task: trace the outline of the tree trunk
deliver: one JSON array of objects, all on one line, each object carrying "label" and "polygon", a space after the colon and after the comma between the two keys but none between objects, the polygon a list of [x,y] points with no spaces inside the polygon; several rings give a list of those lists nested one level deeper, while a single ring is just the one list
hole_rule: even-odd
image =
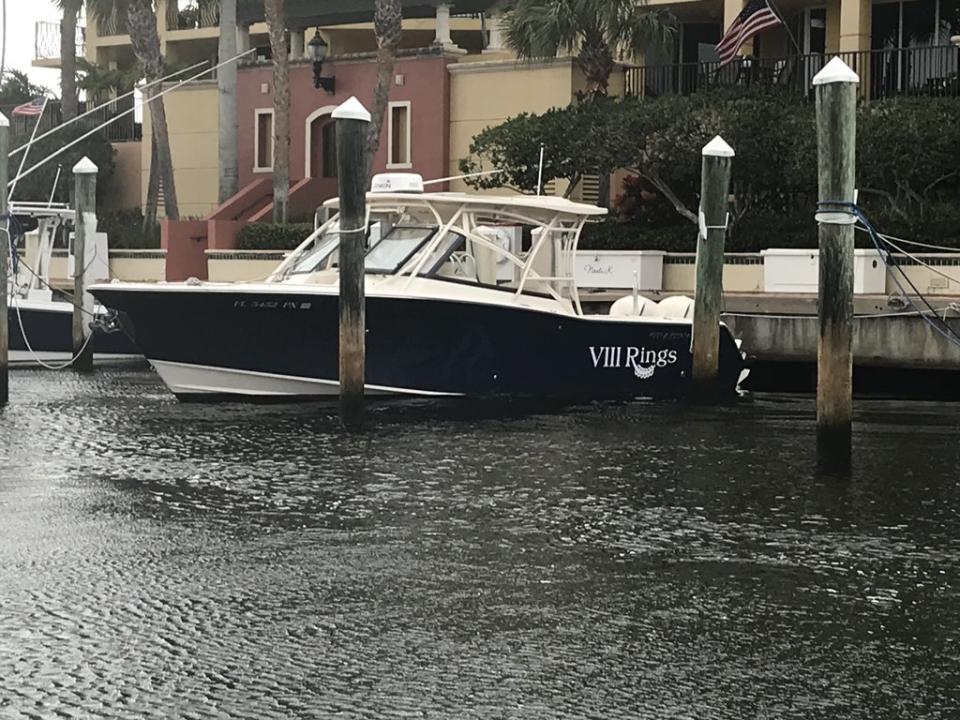
[{"label": "tree trunk", "polygon": [[379,147],[382,126],[388,103],[390,88],[392,84],[395,57],[402,33],[402,12],[400,0],[376,0],[374,14],[374,29],[378,47],[377,56],[377,82],[375,87],[371,119],[367,139],[367,162],[368,176],[372,170],[373,160]]},{"label": "tree trunk", "polygon": [[[218,146],[219,167],[218,180],[219,189],[218,197],[221,204],[238,192],[237,125],[236,90],[237,78],[237,66],[235,62],[219,68],[218,74],[219,125]],[[236,13],[237,0],[221,0],[221,11],[218,52],[220,63],[237,55]]]},{"label": "tree trunk", "polygon": [[[128,7],[128,22],[133,50],[143,67],[145,77],[148,82],[159,80],[163,73],[163,59],[161,54],[155,14],[153,12],[151,0],[130,0]],[[160,90],[160,84],[148,87],[144,94],[144,100],[150,110],[152,137],[156,147],[156,162],[164,193],[164,203],[166,218],[173,220],[179,220],[179,213],[173,171],[173,167],[163,97],[150,101]],[[148,193],[147,205],[158,202],[156,196],[151,198]]]},{"label": "tree trunk", "polygon": [[157,158],[156,143],[152,135],[147,139],[150,143],[151,155],[149,170],[148,185],[146,200],[144,207],[143,218],[143,232],[147,236],[157,224],[157,217],[158,201],[160,185],[159,164]]},{"label": "tree trunk", "polygon": [[268,28],[272,55],[274,100],[273,196],[273,222],[287,223],[289,191],[289,61],[286,38],[284,0],[264,0],[265,15]]},{"label": "tree trunk", "polygon": [[63,4],[63,14],[60,26],[60,45],[61,67],[60,74],[62,109],[62,119],[66,121],[75,118],[78,113],[78,103],[76,69],[76,28],[81,3],[76,0],[66,0]]}]

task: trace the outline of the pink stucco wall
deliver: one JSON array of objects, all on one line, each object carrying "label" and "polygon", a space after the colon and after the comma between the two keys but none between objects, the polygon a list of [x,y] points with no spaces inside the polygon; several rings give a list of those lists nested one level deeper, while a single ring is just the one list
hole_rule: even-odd
[{"label": "pink stucco wall", "polygon": [[[418,172],[426,179],[444,177],[448,171],[449,137],[449,88],[448,59],[435,55],[397,59],[394,76],[402,76],[402,84],[391,83],[390,101],[410,101],[412,172]],[[373,93],[376,81],[376,63],[372,58],[364,61],[328,61],[324,66],[324,75],[333,75],[336,80],[336,93],[332,95],[313,87],[312,66],[308,63],[293,63],[290,68],[291,99],[290,106],[290,156],[291,184],[304,177],[309,133],[307,118],[318,109],[337,105],[354,95],[368,108],[372,107]],[[241,188],[257,178],[270,177],[269,173],[254,172],[255,110],[273,108],[272,70],[268,65],[240,68],[238,75],[238,151],[239,179]],[[380,146],[374,162],[374,172],[385,171],[387,148],[386,121],[382,130]]]}]

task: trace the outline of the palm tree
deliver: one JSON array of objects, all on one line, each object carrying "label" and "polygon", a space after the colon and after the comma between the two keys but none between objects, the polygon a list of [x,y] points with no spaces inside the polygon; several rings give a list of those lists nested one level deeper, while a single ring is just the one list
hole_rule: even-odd
[{"label": "palm tree", "polygon": [[[219,69],[217,77],[218,81],[219,120],[218,127],[218,194],[219,202],[223,203],[238,191],[237,132],[236,94],[237,72],[236,63],[230,63]],[[221,63],[237,55],[236,15],[237,11],[237,0],[220,0],[220,20],[218,54]]]},{"label": "palm tree", "polygon": [[[151,230],[155,226],[159,195],[162,187],[166,218],[173,220],[179,219],[179,212],[164,104],[163,98],[152,99],[160,92],[160,85],[153,85],[144,90],[144,102],[149,110],[151,122],[151,159],[147,195],[144,211],[144,230]],[[126,15],[133,50],[142,67],[145,79],[149,82],[159,80],[163,75],[164,62],[161,54],[156,15],[153,0],[87,0],[88,11],[99,21],[113,17]]]},{"label": "palm tree", "polygon": [[272,56],[274,99],[273,195],[273,222],[286,223],[287,219],[289,192],[289,62],[286,37],[284,0],[264,0],[265,17],[268,27]]},{"label": "palm tree", "polygon": [[[152,0],[125,0],[127,4],[127,15],[132,48],[143,67],[145,78],[148,83],[163,78],[163,58],[161,54],[157,23]],[[160,91],[160,84],[147,87],[144,93],[144,102],[148,105],[151,121],[151,139],[156,151],[157,176],[163,191],[165,214],[169,220],[179,220],[179,213],[164,102],[162,97],[153,99]],[[149,217],[145,214],[145,224],[155,225],[155,216]]]},{"label": "palm tree", "polygon": [[60,52],[61,62],[60,73],[61,95],[61,107],[62,117],[65,121],[76,117],[78,111],[76,38],[77,24],[78,17],[83,4],[83,0],[57,0],[62,16],[60,27]]},{"label": "palm tree", "polygon": [[402,30],[402,12],[400,0],[376,0],[374,11],[374,29],[378,47],[377,56],[377,82],[375,90],[367,141],[368,175],[371,170],[373,159],[379,147],[382,125],[388,102],[393,73],[396,52],[400,42]]},{"label": "palm tree", "polygon": [[663,47],[671,43],[676,30],[676,20],[668,10],[646,10],[639,8],[645,1],[631,0],[515,0],[504,16],[506,44],[521,58],[530,60],[556,57],[559,52],[576,53],[576,63],[586,77],[589,89],[598,94],[605,94],[618,57],[637,55],[652,47]]}]

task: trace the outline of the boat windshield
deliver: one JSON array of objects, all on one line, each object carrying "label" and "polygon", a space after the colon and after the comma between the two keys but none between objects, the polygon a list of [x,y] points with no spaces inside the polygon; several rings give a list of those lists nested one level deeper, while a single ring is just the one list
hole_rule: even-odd
[{"label": "boat windshield", "polygon": [[307,274],[325,269],[327,261],[339,245],[339,222],[333,222],[323,234],[318,235],[308,247],[303,249],[287,271],[286,275]]},{"label": "boat windshield", "polygon": [[394,274],[434,235],[436,227],[412,226],[398,226],[394,228],[368,251],[365,257],[365,271],[373,273]]}]

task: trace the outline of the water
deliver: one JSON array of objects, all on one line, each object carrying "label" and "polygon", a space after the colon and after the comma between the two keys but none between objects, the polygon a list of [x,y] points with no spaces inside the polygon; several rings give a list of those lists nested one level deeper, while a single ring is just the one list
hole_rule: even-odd
[{"label": "water", "polygon": [[333,406],[181,406],[147,370],[93,375],[18,372],[12,376],[13,401],[0,418],[0,717],[697,718],[960,718],[960,415],[955,404],[859,402],[853,480],[817,476],[813,469],[813,404],[809,398],[754,398],[730,407],[697,410],[665,403],[536,410],[514,406],[445,407],[421,404],[376,406],[368,433],[354,438],[339,431]]}]

